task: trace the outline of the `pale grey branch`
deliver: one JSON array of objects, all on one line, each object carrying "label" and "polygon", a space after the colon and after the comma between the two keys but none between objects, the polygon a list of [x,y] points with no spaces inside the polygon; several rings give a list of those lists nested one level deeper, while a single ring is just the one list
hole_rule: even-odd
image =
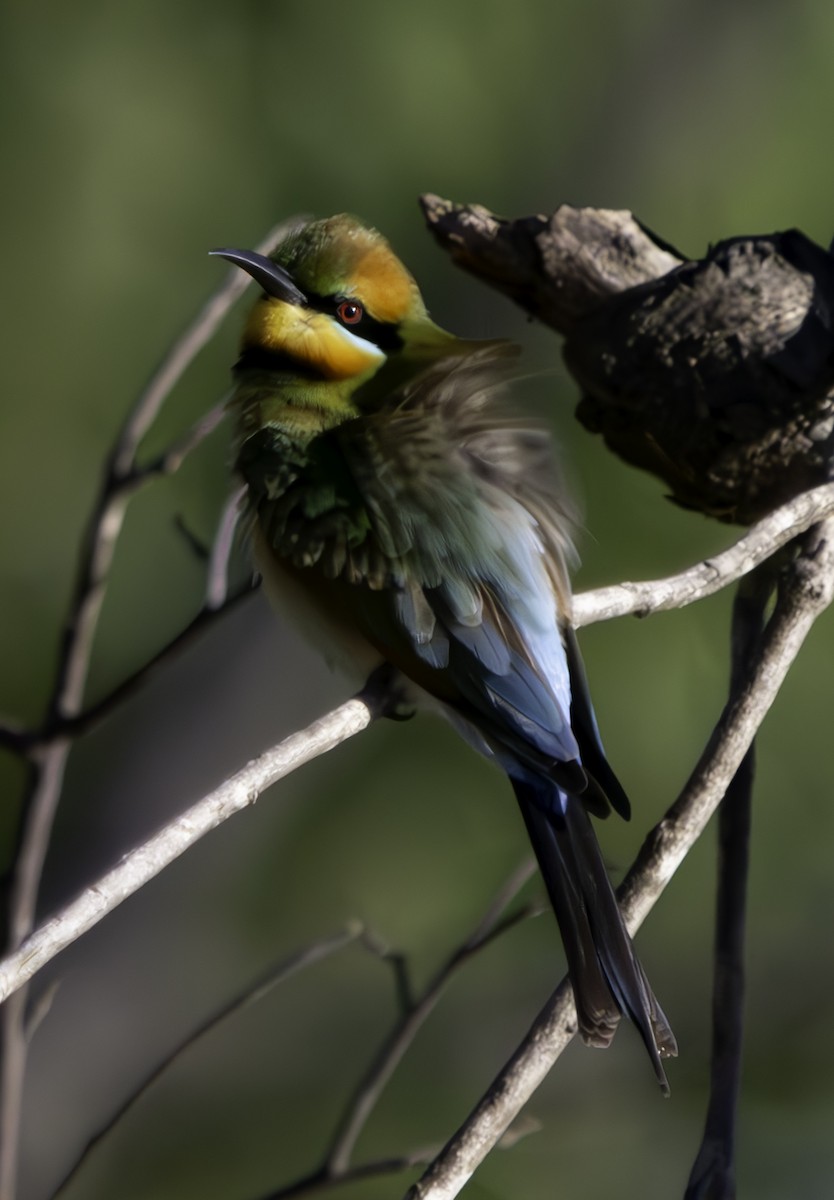
[{"label": "pale grey branch", "polygon": [[330,750],[368,726],[376,714],[375,701],[367,692],[361,697],[355,697],[304,730],[293,735],[255,759],[132,852],[49,921],[26,938],[19,948],[0,963],[0,1003],[28,981],[48,962],[204,836],[235,813],[254,803],[266,788],[310,760]]},{"label": "pale grey branch", "polygon": [[[130,497],[138,486],[155,474],[175,472],[188,452],[210,433],[223,414],[214,409],[180,439],[151,471],[137,469],[139,445],[176,382],[211,337],[247,282],[231,276],[175,342],[127,416],[108,455],[102,480],[80,546],[73,593],[61,639],[61,645],[44,727],[49,728],[80,715],[99,618],[108,584],[110,568]],[[61,791],[72,739],[59,735],[28,751],[31,773],[24,801],[19,851],[13,868],[8,907],[8,950],[15,951],[32,930],[44,861]],[[24,990],[13,997],[0,1013],[0,1033],[3,1051],[0,1072],[0,1195],[11,1200],[16,1191],[21,1106],[27,1053]],[[286,222],[270,233],[262,249],[269,250],[289,228]]]},{"label": "pale grey branch", "polygon": [[827,484],[803,493],[758,522],[730,548],[676,575],[656,580],[622,583],[576,595],[573,601],[573,623],[576,628],[627,615],[645,616],[656,612],[680,608],[712,595],[748,573],[814,524],[834,512],[834,484]]},{"label": "pale grey branch", "polygon": [[[834,510],[834,485],[826,485],[799,497],[756,525],[730,549],[678,575],[645,583],[623,584],[575,596],[574,624],[583,625],[629,613],[646,614],[664,609],[683,606],[724,587],[768,557],[824,514]],[[90,888],[76,902],[31,936],[16,954],[0,963],[0,1000],[14,992],[25,980],[31,978],[43,965],[177,857],[180,853],[221,820],[209,822],[191,839],[182,844],[180,825],[186,815],[164,830],[155,837],[151,854],[141,846],[108,876],[106,900],[101,896],[104,880]],[[272,782],[323,751],[311,745],[308,753],[297,757],[292,765],[275,776]],[[340,716],[348,706],[343,706],[316,724],[339,723]],[[306,730],[289,739],[300,746],[311,731]],[[266,753],[279,755],[287,742]],[[228,783],[243,777],[250,768],[245,768]],[[342,735],[347,737],[360,730],[351,728]],[[126,891],[124,882],[129,876],[130,884]]]},{"label": "pale grey branch", "polygon": [[[746,685],[725,709],[704,752],[678,800],[649,837],[617,893],[630,931],[636,932],[708,822],[740,764],[814,622],[834,598],[834,519],[830,518],[820,527],[811,550],[797,561],[790,585],[781,595],[763,640],[762,650]],[[450,1200],[458,1194],[542,1081],[573,1036],[576,1024],[570,984],[564,980],[535,1022],[522,1043],[465,1122],[406,1196],[406,1200]]]}]

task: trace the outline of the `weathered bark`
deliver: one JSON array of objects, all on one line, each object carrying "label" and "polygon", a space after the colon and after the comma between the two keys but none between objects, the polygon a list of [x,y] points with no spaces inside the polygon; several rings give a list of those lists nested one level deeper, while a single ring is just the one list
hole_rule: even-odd
[{"label": "weathered bark", "polygon": [[831,480],[834,457],[834,256],[798,231],[729,239],[714,246],[703,259],[689,262],[624,212],[562,206],[552,215],[505,220],[478,206],[462,206],[427,195],[422,202],[430,229],[459,265],[510,296],[527,311],[565,336],[564,360],[582,390],[576,416],[625,461],[657,474],[670,488],[674,501],[727,521],[749,524],[800,492]]}]

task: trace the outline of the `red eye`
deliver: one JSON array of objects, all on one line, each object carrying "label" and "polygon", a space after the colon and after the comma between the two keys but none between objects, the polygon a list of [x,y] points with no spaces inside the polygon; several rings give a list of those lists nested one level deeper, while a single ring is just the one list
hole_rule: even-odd
[{"label": "red eye", "polygon": [[363,315],[363,308],[358,302],[350,300],[345,300],[340,303],[337,309],[337,316],[345,325],[354,325],[361,321]]}]

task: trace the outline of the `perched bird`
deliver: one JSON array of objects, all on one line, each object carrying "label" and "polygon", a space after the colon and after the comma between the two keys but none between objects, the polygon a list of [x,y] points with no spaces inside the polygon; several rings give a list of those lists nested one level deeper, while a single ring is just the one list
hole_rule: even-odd
[{"label": "perched bird", "polygon": [[380,234],[347,215],[308,223],[287,238],[270,257],[230,248],[212,251],[245,270],[263,288],[245,326],[231,404],[236,418],[236,468],[246,483],[255,558],[269,591],[310,627],[319,645],[369,672],[387,660],[421,694],[438,704],[473,745],[499,763],[511,781],[561,930],[583,1039],[593,1046],[609,1045],[622,1013],[637,1024],[663,1090],[669,1090],[661,1059],[676,1053],[675,1038],[636,958],[605,869],[588,814],[629,816],[628,800],[605,758],[570,620],[570,521],[544,431],[495,405],[512,347],[507,343],[460,340],[431,322],[416,282]]}]

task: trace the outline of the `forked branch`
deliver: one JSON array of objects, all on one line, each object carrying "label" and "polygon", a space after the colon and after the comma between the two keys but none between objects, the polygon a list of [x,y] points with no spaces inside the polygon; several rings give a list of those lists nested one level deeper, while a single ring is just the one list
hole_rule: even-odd
[{"label": "forked branch", "polygon": [[[783,587],[748,680],[725,709],[698,764],[676,802],[647,839],[617,893],[631,934],[636,932],[708,822],[731,782],[815,620],[834,599],[834,519],[830,518],[807,536],[803,552],[793,564],[791,578]],[[408,1192],[405,1200],[448,1200],[457,1195],[550,1070],[577,1030],[569,982],[563,980],[519,1047],[470,1116],[419,1180]]]},{"label": "forked branch", "polygon": [[[260,756],[134,851],[43,926],[29,936],[19,948],[0,963],[0,1001],[11,995],[55,956],[156,875],[213,828],[254,801],[272,783],[366,727],[377,716],[389,710],[395,700],[387,691],[391,677],[384,673],[354,699]],[[624,584],[575,597],[576,623],[584,625],[630,612],[637,615],[687,604],[730,583],[834,507],[834,485],[828,485],[792,502],[764,520],[728,550],[676,576],[639,584]],[[683,854],[696,839],[686,840]],[[677,857],[668,875],[680,864]]]}]

